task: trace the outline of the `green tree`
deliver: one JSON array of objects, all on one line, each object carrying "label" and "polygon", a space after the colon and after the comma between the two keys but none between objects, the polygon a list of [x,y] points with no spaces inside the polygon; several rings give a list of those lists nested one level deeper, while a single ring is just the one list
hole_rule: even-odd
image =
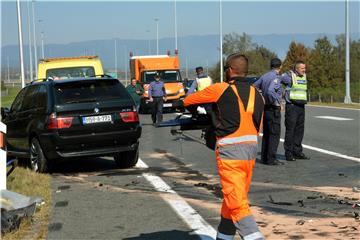
[{"label": "green tree", "polygon": [[306,48],[303,44],[292,41],[289,46],[289,49],[286,56],[285,61],[284,59],[282,70],[285,71],[292,69],[293,65],[293,63],[297,60],[301,60],[307,63],[309,58],[309,49]]},{"label": "green tree", "polygon": [[340,91],[343,80],[343,69],[338,55],[337,48],[333,46],[327,37],[316,39],[315,44],[315,48],[311,50],[310,57],[308,63],[308,69],[307,74],[309,82],[309,90],[312,95],[321,93],[328,101],[332,95],[334,98],[339,98]]},{"label": "green tree", "polygon": [[244,53],[250,51],[256,47],[256,44],[252,43],[251,37],[245,33],[241,35],[240,35],[236,33],[229,33],[231,34],[227,34],[224,36],[223,45],[223,53],[225,57],[233,53],[240,52]]}]

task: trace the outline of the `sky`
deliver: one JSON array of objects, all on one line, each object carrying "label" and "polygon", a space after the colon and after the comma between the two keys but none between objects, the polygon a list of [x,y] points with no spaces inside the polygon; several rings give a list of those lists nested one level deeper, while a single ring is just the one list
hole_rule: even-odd
[{"label": "sky", "polygon": [[[40,39],[40,33],[43,32],[45,44],[63,44],[82,41],[117,38],[124,39],[156,39],[156,25],[155,18],[159,18],[159,38],[174,37],[175,16],[174,5],[175,1],[62,1],[46,1],[38,0],[34,3],[37,38]],[[345,6],[344,1],[246,1],[222,1],[222,12],[223,34],[231,32],[253,34],[322,33],[344,33],[345,23]],[[176,7],[178,36],[219,34],[219,1],[186,1],[176,0]],[[18,40],[16,4],[16,0],[6,1],[1,0],[1,46],[17,44]],[[360,4],[358,0],[350,2],[350,32],[359,33],[360,11]],[[23,35],[24,43],[28,43],[28,6],[32,4],[27,1],[21,1]]]}]

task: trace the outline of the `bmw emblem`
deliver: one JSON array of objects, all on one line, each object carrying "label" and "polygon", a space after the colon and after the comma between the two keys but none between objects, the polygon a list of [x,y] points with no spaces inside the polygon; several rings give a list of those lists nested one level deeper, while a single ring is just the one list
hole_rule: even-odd
[{"label": "bmw emblem", "polygon": [[94,108],[94,112],[97,113],[99,113],[100,110],[98,108]]}]

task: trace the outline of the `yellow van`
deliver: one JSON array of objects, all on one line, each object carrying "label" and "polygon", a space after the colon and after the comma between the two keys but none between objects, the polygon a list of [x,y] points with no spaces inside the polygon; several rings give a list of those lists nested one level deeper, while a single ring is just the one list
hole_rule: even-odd
[{"label": "yellow van", "polygon": [[76,57],[53,58],[41,59],[38,65],[38,72],[37,79],[45,79],[51,77],[56,80],[59,79],[77,78],[86,77],[92,77],[100,75],[104,75],[103,68],[100,59],[96,56],[80,56]]}]

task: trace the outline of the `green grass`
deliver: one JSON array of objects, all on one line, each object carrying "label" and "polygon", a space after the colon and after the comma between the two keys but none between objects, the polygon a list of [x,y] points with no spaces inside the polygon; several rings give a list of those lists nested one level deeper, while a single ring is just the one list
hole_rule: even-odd
[{"label": "green grass", "polygon": [[6,96],[1,96],[1,107],[10,107],[13,101],[17,94],[21,89],[21,87],[7,87],[8,91],[9,89],[9,94]]},{"label": "green grass", "polygon": [[51,205],[51,177],[47,174],[43,174],[35,173],[31,170],[20,167],[17,167],[11,175],[7,179],[7,188],[8,190],[22,194],[26,196],[38,196],[42,198],[45,202],[45,204],[38,208],[35,214],[32,218],[25,219],[22,221],[18,230],[5,234],[2,239],[6,240],[29,239],[46,239],[50,213]]}]

